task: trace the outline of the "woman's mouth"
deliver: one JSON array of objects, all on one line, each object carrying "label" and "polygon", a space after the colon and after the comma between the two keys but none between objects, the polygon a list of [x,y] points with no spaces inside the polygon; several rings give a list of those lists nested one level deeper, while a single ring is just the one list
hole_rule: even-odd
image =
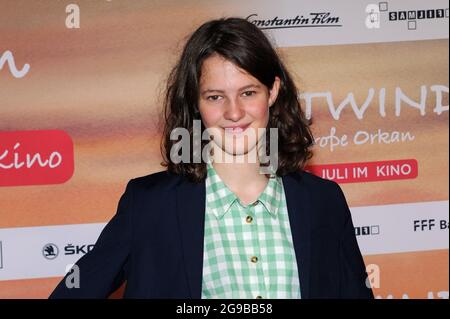
[{"label": "woman's mouth", "polygon": [[242,133],[248,128],[250,124],[245,124],[247,125],[232,126],[224,127],[225,132],[229,134],[238,134]]}]

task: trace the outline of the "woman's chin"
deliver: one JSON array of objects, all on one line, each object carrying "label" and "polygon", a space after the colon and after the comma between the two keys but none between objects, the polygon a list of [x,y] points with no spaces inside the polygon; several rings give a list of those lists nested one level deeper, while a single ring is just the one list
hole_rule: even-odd
[{"label": "woman's chin", "polygon": [[251,154],[251,150],[254,149],[254,145],[249,147],[245,146],[241,146],[237,145],[238,146],[231,146],[223,148],[222,149],[224,157],[239,157],[249,155]]}]

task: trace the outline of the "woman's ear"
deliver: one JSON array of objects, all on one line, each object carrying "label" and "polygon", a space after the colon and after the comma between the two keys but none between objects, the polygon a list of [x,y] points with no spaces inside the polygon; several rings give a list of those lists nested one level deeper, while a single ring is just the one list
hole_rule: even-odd
[{"label": "woman's ear", "polygon": [[268,104],[270,108],[273,105],[277,98],[279,92],[280,84],[281,81],[279,77],[277,75],[274,80],[274,82],[271,89],[269,91],[269,102]]}]

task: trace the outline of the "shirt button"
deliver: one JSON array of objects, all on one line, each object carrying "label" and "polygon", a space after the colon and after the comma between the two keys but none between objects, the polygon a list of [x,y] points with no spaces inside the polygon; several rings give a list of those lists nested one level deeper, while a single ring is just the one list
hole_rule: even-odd
[{"label": "shirt button", "polygon": [[258,260],[259,259],[255,256],[253,256],[252,258],[251,256],[251,261],[252,263],[256,263]]},{"label": "shirt button", "polygon": [[256,296],[256,299],[262,299],[262,296],[258,296],[260,295]]},{"label": "shirt button", "polygon": [[247,216],[246,218],[246,222],[248,223],[252,223],[253,219],[251,216]]}]

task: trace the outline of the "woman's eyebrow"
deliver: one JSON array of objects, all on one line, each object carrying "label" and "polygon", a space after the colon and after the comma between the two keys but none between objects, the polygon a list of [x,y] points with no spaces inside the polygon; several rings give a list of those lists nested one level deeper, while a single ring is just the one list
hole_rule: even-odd
[{"label": "woman's eyebrow", "polygon": [[[251,88],[258,88],[262,87],[258,84],[251,84],[242,87],[238,89],[238,91],[242,91]],[[201,94],[216,92],[219,93],[224,93],[225,91],[217,89],[208,89],[201,91]]]}]

